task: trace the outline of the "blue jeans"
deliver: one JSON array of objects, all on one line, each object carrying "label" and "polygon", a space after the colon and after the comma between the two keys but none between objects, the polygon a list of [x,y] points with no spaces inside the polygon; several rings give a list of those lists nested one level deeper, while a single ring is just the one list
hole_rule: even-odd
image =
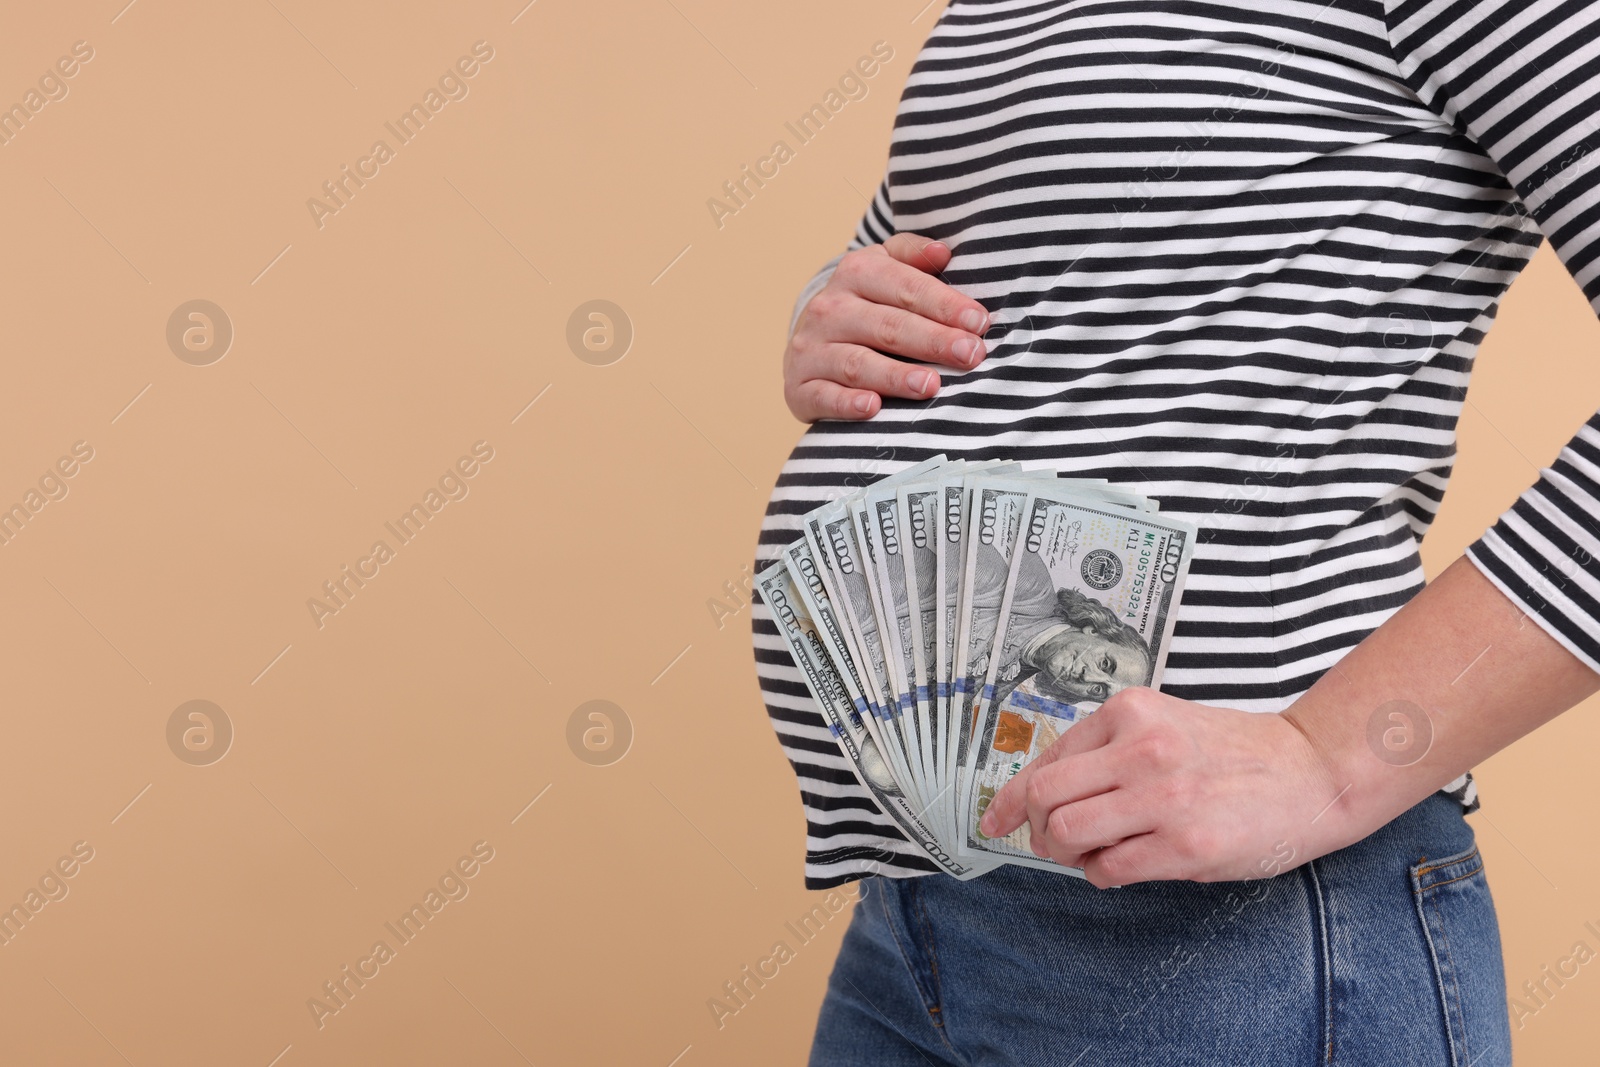
[{"label": "blue jeans", "polygon": [[1498,927],[1480,853],[1458,802],[1437,793],[1360,842],[1269,879],[1227,883],[1157,882],[1101,891],[1072,876],[1008,865],[966,883],[942,876],[866,879],[829,982],[811,1054],[811,1066],[1060,1065],[1064,1067],[1176,1067],[1256,1064],[1363,1067],[1504,1067],[1511,1062],[1506,993]]}]

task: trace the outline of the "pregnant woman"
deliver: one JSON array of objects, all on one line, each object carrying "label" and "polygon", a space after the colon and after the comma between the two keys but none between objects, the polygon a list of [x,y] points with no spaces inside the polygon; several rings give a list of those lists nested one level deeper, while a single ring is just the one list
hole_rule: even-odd
[{"label": "pregnant woman", "polygon": [[1418,548],[1444,494],[1472,360],[1504,292],[1544,237],[1600,307],[1600,5],[1554,0],[1283,0],[1228,5],[1180,0],[956,0],[945,9],[915,62],[899,105],[886,174],[852,241],[800,294],[784,364],[786,401],[809,427],[782,471],[761,532],[757,567],[772,563],[805,512],[930,456],[1013,459],[1127,486],[1201,528],[1160,691],[1126,688],[1062,737],[993,800],[984,830],[1002,834],[1028,821],[1037,849],[1089,878],[1006,865],[966,883],[940,875],[879,811],[841,758],[761,605],[752,618],[759,676],[772,722],[797,774],[808,825],[805,884],[818,889],[865,879],[818,1021],[812,1064],[1152,1064],[1504,1065],[1510,1062],[1506,993],[1494,907],[1466,814],[1479,804],[1470,767],[1600,689],[1600,422],[1597,415],[1467,552],[1426,588]]}]

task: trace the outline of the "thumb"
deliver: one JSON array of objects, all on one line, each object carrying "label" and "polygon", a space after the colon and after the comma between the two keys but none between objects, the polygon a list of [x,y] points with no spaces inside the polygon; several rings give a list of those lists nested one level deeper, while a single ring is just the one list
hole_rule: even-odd
[{"label": "thumb", "polygon": [[896,233],[884,242],[883,248],[892,258],[930,274],[937,274],[947,266],[953,254],[950,248],[942,242],[912,233]]}]

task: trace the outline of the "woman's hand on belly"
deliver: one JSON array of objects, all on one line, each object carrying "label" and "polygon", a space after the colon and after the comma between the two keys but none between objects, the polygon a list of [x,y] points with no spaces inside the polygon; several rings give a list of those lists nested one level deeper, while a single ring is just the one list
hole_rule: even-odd
[{"label": "woman's hand on belly", "polygon": [[1122,690],[1042,752],[993,798],[981,828],[990,837],[1008,834],[1026,821],[1035,853],[1083,871],[1099,888],[1163,879],[1215,881],[1268,877],[1349,843],[1333,839],[1339,830],[1317,822],[1339,793],[1334,774],[1301,731],[1281,714],[1246,712],[1197,704],[1141,687]]},{"label": "woman's hand on belly", "polygon": [[985,306],[933,276],[949,263],[951,252],[948,246],[911,233],[898,233],[881,245],[871,245],[845,254],[824,288],[803,307],[784,355],[784,396],[790,411],[805,423],[825,418],[855,420],[870,418],[881,408],[880,396],[927,400],[939,390],[939,374],[934,368],[894,359],[885,353],[963,370],[976,366],[986,354],[982,336],[990,324]]}]

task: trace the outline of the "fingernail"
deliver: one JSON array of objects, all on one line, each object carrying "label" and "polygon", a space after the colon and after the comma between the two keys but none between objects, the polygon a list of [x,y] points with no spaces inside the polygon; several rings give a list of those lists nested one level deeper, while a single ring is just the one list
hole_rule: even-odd
[{"label": "fingernail", "polygon": [[995,818],[991,811],[986,811],[980,821],[980,830],[987,836],[994,836],[994,832],[996,828]]},{"label": "fingernail", "polygon": [[919,395],[925,395],[932,391],[936,376],[931,371],[917,371],[910,374],[909,383],[913,391]]},{"label": "fingernail", "polygon": [[952,343],[952,352],[964,367],[971,367],[976,363],[983,348],[982,341],[976,338],[963,338]]},{"label": "fingernail", "polygon": [[988,317],[987,312],[974,309],[967,309],[961,313],[958,320],[963,329],[973,333],[983,333]]},{"label": "fingernail", "polygon": [[861,414],[866,414],[870,409],[872,401],[870,394],[863,393],[855,398],[853,402],[853,406],[856,411]]}]

